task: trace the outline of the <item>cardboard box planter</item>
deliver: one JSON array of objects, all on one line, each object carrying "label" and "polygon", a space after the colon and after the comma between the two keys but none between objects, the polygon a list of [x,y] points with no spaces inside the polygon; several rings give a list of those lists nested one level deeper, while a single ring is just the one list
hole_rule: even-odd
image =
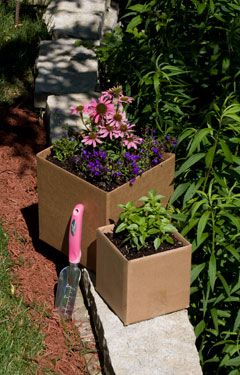
[{"label": "cardboard box planter", "polygon": [[125,325],[149,319],[154,317],[189,307],[190,287],[191,257],[191,244],[178,233],[174,233],[175,237],[183,242],[183,247],[155,254],[132,260],[127,260],[116,247],[104,234],[112,231],[114,225],[109,225],[97,229],[97,258],[96,281],[96,290],[110,307],[119,317]]},{"label": "cardboard box planter", "polygon": [[163,162],[142,174],[142,176],[137,177],[133,185],[126,183],[110,192],[106,192],[100,189],[80,178],[49,162],[46,158],[50,154],[51,148],[48,148],[37,154],[37,179],[39,203],[39,238],[55,248],[67,254],[68,252],[68,227],[73,207],[78,203],[83,203],[85,207],[83,222],[82,249],[82,253],[81,264],[91,269],[96,270],[96,229],[101,226],[111,223],[111,219],[116,221],[121,210],[116,206],[120,203],[125,203],[130,200],[136,202],[139,198],[147,193],[150,189],[154,189],[159,193],[166,197],[162,204],[167,203],[173,191],[173,185],[171,185],[174,177],[175,167],[175,154],[166,154]]}]

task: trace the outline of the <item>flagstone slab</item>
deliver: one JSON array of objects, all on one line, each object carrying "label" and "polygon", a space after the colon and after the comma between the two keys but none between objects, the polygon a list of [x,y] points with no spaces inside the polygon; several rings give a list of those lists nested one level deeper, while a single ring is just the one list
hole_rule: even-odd
[{"label": "flagstone slab", "polygon": [[117,2],[112,2],[112,4],[110,4],[105,13],[103,28],[103,35],[108,32],[110,32],[117,26],[118,22],[119,7]]},{"label": "flagstone slab", "polygon": [[102,30],[106,8],[106,2],[102,0],[97,1],[97,0],[55,0],[50,2],[49,6],[44,14],[43,19],[46,24],[48,30],[52,35],[54,40],[63,37],[71,37],[79,39],[96,40],[100,39],[102,34]]},{"label": "flagstone slab", "polygon": [[82,287],[89,310],[92,317],[98,341],[103,355],[103,361],[104,373],[108,375],[126,375],[130,374],[147,375],[201,375],[202,371],[199,363],[199,359],[195,343],[195,337],[193,329],[188,318],[187,310],[183,310],[138,323],[124,326],[119,319],[110,309],[95,290],[92,280],[88,272],[85,268],[82,272]]},{"label": "flagstone slab", "polygon": [[102,12],[102,13],[106,11],[108,5],[106,1],[107,0],[51,0],[46,10],[48,12],[55,13],[63,11],[70,12],[89,13],[96,14]]},{"label": "flagstone slab", "polygon": [[97,81],[97,73],[98,67],[96,57],[94,51],[82,46],[75,47],[75,39],[60,39],[56,41],[43,41],[40,45],[39,56],[36,62],[37,76],[35,82],[35,107],[40,107],[45,108],[47,96],[53,94],[58,95],[72,93],[89,92],[94,91]]},{"label": "flagstone slab", "polygon": [[75,129],[76,130],[83,128],[83,124],[80,118],[76,115],[72,115],[70,110],[71,106],[77,106],[80,104],[85,104],[98,95],[96,92],[91,92],[87,93],[76,94],[60,95],[61,96],[52,95],[48,96],[47,100],[46,111],[46,117],[49,129],[50,143],[61,137],[67,132],[62,125],[66,125]]}]

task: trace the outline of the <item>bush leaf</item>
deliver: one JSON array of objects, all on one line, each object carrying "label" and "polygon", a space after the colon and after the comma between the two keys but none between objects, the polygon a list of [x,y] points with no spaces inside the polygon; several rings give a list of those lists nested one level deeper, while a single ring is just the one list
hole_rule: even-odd
[{"label": "bush leaf", "polygon": [[212,291],[214,291],[214,287],[216,279],[216,259],[214,253],[212,252],[209,263],[209,267],[208,272],[210,284]]},{"label": "bush leaf", "polygon": [[205,155],[205,153],[199,153],[194,155],[193,155],[188,158],[181,166],[178,171],[177,171],[175,176],[177,177],[178,176],[189,169],[191,166],[195,164],[202,159]]},{"label": "bush leaf", "polygon": [[200,264],[195,266],[194,265],[191,271],[191,286],[192,284],[197,278],[202,271],[205,267],[205,263]]}]

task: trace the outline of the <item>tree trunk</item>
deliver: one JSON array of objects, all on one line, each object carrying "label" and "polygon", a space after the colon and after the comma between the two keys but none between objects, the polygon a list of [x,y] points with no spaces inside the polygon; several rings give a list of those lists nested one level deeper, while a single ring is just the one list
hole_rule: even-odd
[{"label": "tree trunk", "polygon": [[15,15],[15,26],[18,26],[20,22],[20,0],[16,0]]}]

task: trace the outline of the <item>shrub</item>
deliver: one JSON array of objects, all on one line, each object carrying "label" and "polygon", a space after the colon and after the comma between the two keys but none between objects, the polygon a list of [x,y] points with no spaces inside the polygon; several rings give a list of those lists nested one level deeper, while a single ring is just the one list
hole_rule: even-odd
[{"label": "shrub", "polygon": [[49,38],[47,30],[41,18],[43,7],[31,5],[25,1],[21,2],[21,25],[15,28],[15,1],[10,0],[0,4],[0,18],[1,16],[0,33],[1,37],[0,44],[0,103],[13,104],[14,100],[22,96],[26,96],[33,87],[34,64],[38,53],[39,44],[40,40]]},{"label": "shrub", "polygon": [[140,123],[156,125],[159,130],[163,132],[176,131],[180,133],[183,127],[190,123],[200,126],[212,102],[218,98],[223,101],[230,91],[238,92],[239,86],[239,69],[240,9],[238,0],[230,1],[224,0],[199,3],[198,1],[167,1],[155,0],[140,4],[136,0],[128,1],[130,5],[122,19],[123,26],[116,28],[112,34],[107,34],[97,53],[102,64],[102,85],[114,85],[120,80],[128,94],[136,98],[138,107],[134,114]]}]

